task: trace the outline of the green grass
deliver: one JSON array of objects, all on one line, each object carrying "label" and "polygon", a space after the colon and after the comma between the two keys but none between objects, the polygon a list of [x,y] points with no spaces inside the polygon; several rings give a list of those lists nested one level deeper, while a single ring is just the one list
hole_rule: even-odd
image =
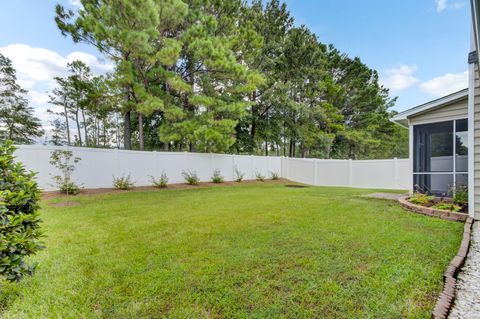
[{"label": "green grass", "polygon": [[71,207],[53,207],[43,202],[43,217],[47,248],[33,259],[40,263],[35,275],[18,284],[6,284],[1,287],[1,317],[6,318],[203,318],[312,318],[372,318],[429,317],[437,295],[442,289],[442,274],[460,245],[463,225],[406,212],[394,202],[360,197],[373,190],[313,187],[302,189],[287,188],[278,183],[253,183],[234,186],[202,188],[191,190],[168,190],[135,192],[73,197],[81,206]]}]

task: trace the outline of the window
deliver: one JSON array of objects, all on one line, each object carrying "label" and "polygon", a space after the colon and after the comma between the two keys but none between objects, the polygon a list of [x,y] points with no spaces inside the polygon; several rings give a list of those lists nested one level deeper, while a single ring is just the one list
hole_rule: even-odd
[{"label": "window", "polygon": [[413,156],[414,164],[414,188],[420,191],[434,194],[440,196],[448,196],[451,188],[455,186],[466,185],[468,169],[468,122],[465,118],[461,120],[457,120],[414,126],[414,152]]}]

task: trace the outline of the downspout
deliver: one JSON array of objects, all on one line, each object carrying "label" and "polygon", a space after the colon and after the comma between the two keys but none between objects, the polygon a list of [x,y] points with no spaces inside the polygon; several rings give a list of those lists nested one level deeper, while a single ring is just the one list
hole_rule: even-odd
[{"label": "downspout", "polygon": [[[475,51],[476,49],[475,40],[476,36],[475,27],[473,24],[472,28],[471,39],[471,54],[469,54],[469,72],[468,95],[468,171],[468,212],[470,217],[475,218],[475,151],[474,147],[475,141],[475,137],[474,135],[475,129],[475,72],[478,61],[478,57]],[[473,6],[472,8],[472,14],[473,12]]]}]

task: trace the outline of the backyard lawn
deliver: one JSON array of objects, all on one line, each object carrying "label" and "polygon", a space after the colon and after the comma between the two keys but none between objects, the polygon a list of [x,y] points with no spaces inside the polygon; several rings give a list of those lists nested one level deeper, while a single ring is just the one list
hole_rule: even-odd
[{"label": "backyard lawn", "polygon": [[370,318],[429,317],[442,286],[442,275],[460,245],[463,224],[418,215],[404,211],[394,201],[361,198],[373,190],[324,187],[288,188],[280,182],[259,182],[207,188],[141,191],[71,197],[80,205],[56,207],[51,204],[67,200],[62,198],[44,200],[42,214],[46,248],[33,259],[39,263],[35,275],[17,284],[6,284],[1,287],[0,316],[4,318],[187,318],[264,318],[268,317],[303,318]]}]

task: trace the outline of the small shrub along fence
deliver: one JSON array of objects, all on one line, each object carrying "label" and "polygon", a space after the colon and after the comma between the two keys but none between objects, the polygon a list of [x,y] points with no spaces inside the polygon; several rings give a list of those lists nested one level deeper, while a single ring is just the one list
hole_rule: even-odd
[{"label": "small shrub along fence", "polygon": [[136,186],[152,186],[152,177],[157,178],[163,175],[170,184],[185,183],[184,172],[195,172],[200,182],[210,182],[215,174],[227,181],[278,178],[284,178],[305,184],[321,186],[342,186],[366,188],[410,189],[411,177],[408,159],[372,160],[328,160],[224,154],[177,152],[147,152],[112,149],[103,149],[33,145],[22,145],[17,147],[15,155],[27,168],[36,172],[39,186],[45,190],[57,189],[52,177],[60,175],[58,169],[50,164],[50,156],[56,149],[72,151],[73,156],[81,158],[70,178],[85,188],[112,188],[112,176],[116,177],[129,176]]}]

